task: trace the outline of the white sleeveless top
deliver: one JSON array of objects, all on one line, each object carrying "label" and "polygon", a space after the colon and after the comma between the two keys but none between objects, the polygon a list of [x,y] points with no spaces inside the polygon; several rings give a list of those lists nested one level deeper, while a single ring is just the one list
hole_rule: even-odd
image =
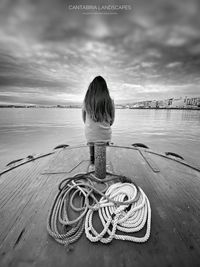
[{"label": "white sleeveless top", "polygon": [[[89,114],[87,113],[85,108],[83,104],[83,112],[84,110],[86,114],[85,123],[85,136],[88,143],[93,142],[109,142],[111,141],[112,131],[111,127],[110,122],[105,121],[101,122],[97,122],[93,121]],[[113,117],[114,117],[115,111],[114,101],[112,99],[113,109]],[[114,118],[113,119],[114,122]]]},{"label": "white sleeveless top", "polygon": [[106,122],[107,121],[101,122],[94,122],[86,112],[85,130],[85,134],[87,142],[110,142],[111,140],[112,131],[111,128],[110,123]]}]

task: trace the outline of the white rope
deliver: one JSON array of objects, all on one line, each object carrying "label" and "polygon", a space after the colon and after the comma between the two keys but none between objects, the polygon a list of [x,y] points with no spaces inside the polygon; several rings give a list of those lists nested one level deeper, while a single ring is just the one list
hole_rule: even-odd
[{"label": "white rope", "polygon": [[[89,209],[86,214],[85,225],[85,233],[87,238],[92,242],[96,242],[109,243],[114,239],[125,240],[129,241],[142,243],[147,241],[150,235],[151,223],[151,210],[149,201],[147,197],[143,191],[139,186],[137,190],[137,188],[134,184],[128,183],[115,183],[108,188],[105,194],[108,197],[113,200],[122,202],[134,200],[136,196],[139,192],[139,197],[137,201],[132,203],[129,205],[117,205],[110,201],[104,197],[101,198],[98,204],[95,204],[92,209]],[[95,229],[92,222],[95,210],[97,211],[100,219],[103,226],[103,229],[99,234]],[[130,233],[134,233],[142,230],[146,223],[146,234],[142,237],[124,234],[119,234],[118,232]],[[104,236],[107,234],[107,237]]]},{"label": "white rope", "polygon": [[[104,180],[100,180],[90,173],[88,174],[78,174],[73,177],[69,177],[63,180],[59,185],[59,191],[50,210],[47,223],[47,231],[56,241],[67,246],[77,241],[85,230],[86,237],[92,242],[97,242],[108,243],[115,239],[124,240],[141,243],[147,241],[150,235],[151,225],[151,210],[149,201],[142,189],[135,184],[128,178],[115,175],[112,175]],[[97,214],[103,227],[103,229],[99,234],[93,225],[93,217]],[[76,218],[70,220],[70,209],[77,214]],[[136,236],[133,234],[140,231],[144,228],[146,228],[146,232],[143,237],[140,232]],[[80,199],[81,207],[76,207],[74,199]],[[108,187],[108,183],[114,181],[116,182]],[[102,187],[102,183],[104,188],[100,190],[98,186]]]}]

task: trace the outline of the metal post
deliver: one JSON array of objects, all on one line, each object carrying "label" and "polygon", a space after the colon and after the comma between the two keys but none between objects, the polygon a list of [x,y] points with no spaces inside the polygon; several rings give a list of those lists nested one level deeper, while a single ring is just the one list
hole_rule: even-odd
[{"label": "metal post", "polygon": [[106,176],[106,143],[100,142],[96,143],[95,144],[95,176],[101,179],[104,179]]}]

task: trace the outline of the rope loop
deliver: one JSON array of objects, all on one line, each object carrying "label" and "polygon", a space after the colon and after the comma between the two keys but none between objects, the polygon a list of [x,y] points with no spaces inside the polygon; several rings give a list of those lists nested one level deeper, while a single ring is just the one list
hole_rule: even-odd
[{"label": "rope loop", "polygon": [[[68,246],[78,240],[85,230],[86,237],[92,242],[97,242],[108,243],[115,239],[141,243],[147,241],[150,235],[151,221],[151,210],[149,201],[143,190],[134,183],[128,178],[110,173],[106,173],[108,177],[103,180],[99,179],[92,173],[85,174],[78,174],[73,177],[64,179],[58,186],[59,191],[54,201],[48,217],[47,228],[48,233],[59,243]],[[95,228],[93,221],[94,221],[94,216],[98,217],[103,229],[99,233]],[[134,235],[134,233],[138,232],[144,228],[146,226],[146,232],[144,236],[139,237]]]}]

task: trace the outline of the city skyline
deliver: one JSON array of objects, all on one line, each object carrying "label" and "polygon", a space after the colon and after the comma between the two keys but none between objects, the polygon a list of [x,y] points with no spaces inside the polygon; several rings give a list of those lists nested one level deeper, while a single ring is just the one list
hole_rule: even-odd
[{"label": "city skyline", "polygon": [[[31,1],[14,1],[9,0],[0,2],[0,104],[61,104],[82,102],[89,83],[97,75],[102,75],[106,79],[111,95],[117,104],[133,101],[142,101],[150,99],[164,99],[169,97],[190,96],[200,96],[200,19],[199,15],[200,5],[198,0],[184,1],[180,0],[168,1],[149,0],[147,4],[146,0],[126,0],[122,3],[132,6],[131,10],[118,11],[116,15],[86,15],[81,11],[68,10],[68,6],[73,3],[80,4],[84,1],[49,1],[45,0],[35,3]],[[91,0],[86,0],[83,4],[91,4]],[[101,3],[106,5],[109,1],[103,0]],[[99,3],[98,1],[92,1],[93,5]],[[121,1],[113,1],[117,4],[121,4]]]},{"label": "city skyline", "polygon": [[[171,98],[163,99],[149,99],[141,101],[131,101],[119,103],[115,103],[115,108],[126,107],[130,108],[137,107],[151,107],[157,108],[155,107],[164,108],[166,107],[171,108],[178,107],[179,105],[179,108],[196,108],[200,109],[200,96],[192,97],[182,96],[178,98],[169,97]],[[37,104],[17,103],[7,103],[9,104],[4,103],[0,103],[0,108],[7,107],[56,107],[60,108],[65,107],[69,107],[73,108],[75,107],[82,108],[82,102],[67,102],[69,103],[59,104],[48,105],[42,104]]]}]

